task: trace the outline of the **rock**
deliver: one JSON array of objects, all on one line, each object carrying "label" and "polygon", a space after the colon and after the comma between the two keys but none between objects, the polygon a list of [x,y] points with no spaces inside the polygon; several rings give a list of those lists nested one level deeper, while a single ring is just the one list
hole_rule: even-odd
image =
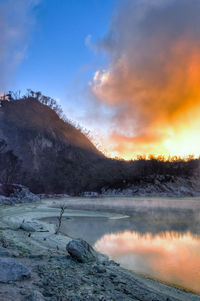
[{"label": "rock", "polygon": [[84,192],[83,195],[83,197],[91,197],[92,198],[97,197],[100,195],[96,192]]},{"label": "rock", "polygon": [[119,265],[121,264],[114,262],[116,261],[110,260],[109,261],[109,265],[121,266]]},{"label": "rock", "polygon": [[140,181],[134,184],[124,183],[127,185],[121,185],[121,189],[102,188],[100,196],[141,196],[139,197],[147,196],[176,197],[195,196],[199,196],[200,194],[199,180],[197,180],[197,177],[186,178],[181,176],[161,175],[154,174],[147,176],[141,177]]},{"label": "rock", "polygon": [[21,229],[28,232],[35,232],[36,230],[31,223],[27,222],[23,222],[20,226],[20,230]]},{"label": "rock", "polygon": [[30,277],[30,272],[27,267],[26,267],[19,262],[15,259],[11,258],[0,258],[0,282],[3,283],[7,283],[10,281],[16,281],[25,279]]},{"label": "rock", "polygon": [[118,277],[117,276],[116,274],[112,273],[110,273],[109,276],[111,279],[114,278]]},{"label": "rock", "polygon": [[2,195],[0,195],[0,206],[1,204],[4,205],[9,205],[11,203],[10,199]]},{"label": "rock", "polygon": [[1,184],[0,182],[0,205],[13,205],[18,203],[31,202],[36,202],[40,200],[40,198],[36,195],[31,192],[30,191],[28,188],[22,185],[16,184]]},{"label": "rock", "polygon": [[20,201],[21,202],[36,202],[40,200],[40,198],[36,195],[31,192],[30,191],[28,188],[22,185],[19,185],[13,184],[13,190],[14,190],[12,194],[10,194],[10,197],[14,197],[13,198]]},{"label": "rock", "polygon": [[95,264],[94,269],[97,273],[105,273],[106,271],[105,267],[97,265],[96,266]]},{"label": "rock", "polygon": [[49,232],[49,230],[48,229],[44,227],[44,225],[34,221],[23,221],[19,228],[20,229],[21,229],[27,232]]},{"label": "rock", "polygon": [[23,295],[27,295],[27,291],[24,289],[20,291],[20,294]]},{"label": "rock", "polygon": [[67,244],[66,249],[70,255],[78,261],[84,263],[92,261],[95,261],[97,258],[97,254],[93,248],[85,241],[81,239],[76,239],[71,241]]},{"label": "rock", "polygon": [[24,301],[44,301],[43,295],[38,291],[33,291],[29,296],[24,299]]}]

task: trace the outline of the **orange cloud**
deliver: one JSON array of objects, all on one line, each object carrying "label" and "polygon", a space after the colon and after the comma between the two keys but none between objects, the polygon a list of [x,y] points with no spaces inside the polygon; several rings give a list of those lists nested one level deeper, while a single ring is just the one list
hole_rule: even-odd
[{"label": "orange cloud", "polygon": [[115,15],[108,33],[99,47],[107,51],[110,58],[110,63],[107,69],[99,70],[95,73],[93,80],[90,84],[92,92],[100,102],[113,109],[114,115],[111,121],[113,131],[110,134],[108,139],[103,142],[107,146],[107,153],[116,153],[125,158],[130,159],[138,154],[175,155],[186,155],[193,154],[197,156],[200,154],[200,142],[199,138],[200,114],[200,2],[196,0],[182,0],[152,1],[140,0],[133,1],[129,0],[124,2]]}]

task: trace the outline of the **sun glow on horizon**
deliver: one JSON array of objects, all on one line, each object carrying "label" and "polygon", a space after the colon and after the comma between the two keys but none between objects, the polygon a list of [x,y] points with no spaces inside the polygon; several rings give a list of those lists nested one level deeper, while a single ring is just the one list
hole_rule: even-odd
[{"label": "sun glow on horizon", "polygon": [[[104,50],[109,59],[109,63],[96,71],[90,84],[91,91],[99,103],[113,112],[108,130],[108,137],[102,139],[104,148],[108,156],[119,157],[127,160],[136,158],[138,154],[147,157],[151,154],[155,156],[162,156],[166,158],[170,156],[185,157],[192,155],[196,158],[200,156],[200,141],[199,137],[200,121],[200,22],[199,14],[200,4],[196,1],[181,1],[181,5],[174,1],[146,1],[139,0],[133,1],[129,0],[117,12],[109,29],[100,46],[100,50]],[[177,11],[180,17],[175,16]]]},{"label": "sun glow on horizon", "polygon": [[[126,135],[126,127],[129,133],[128,127],[131,126],[131,122],[134,123],[134,119],[130,120],[129,115],[128,118],[129,126],[123,119],[121,127],[120,125],[120,116],[115,116],[115,127],[112,127],[112,131],[105,138],[101,137],[101,149],[106,156],[113,158],[120,158],[126,160],[136,159],[138,155],[148,157],[152,155],[156,157],[162,156],[166,159],[170,157],[186,158],[190,156],[197,158],[200,156],[200,141],[199,137],[200,119],[200,90],[197,86],[200,73],[190,66],[187,82],[188,87],[183,99],[182,101],[178,101],[178,94],[176,82],[172,81],[172,86],[168,87],[165,87],[164,98],[169,98],[171,94],[176,96],[175,97],[176,102],[168,104],[167,111],[171,110],[174,112],[166,117],[164,112],[157,115],[148,126],[144,126],[145,120],[140,120],[138,129],[133,126],[131,134]],[[109,91],[108,87],[112,81],[110,73],[104,70],[101,74],[99,70],[95,73],[93,85],[93,92],[101,99],[108,99],[109,105],[120,105],[120,99],[116,104],[115,91]],[[149,110],[149,114],[153,114],[151,107],[146,107],[142,105],[142,110]],[[179,102],[184,105],[179,104],[175,111],[173,107]],[[149,94],[151,98],[152,91],[150,89]],[[139,127],[144,128],[144,132],[143,133]],[[153,91],[158,95],[160,91]],[[195,61],[190,64],[194,66]],[[158,106],[162,105],[160,102]],[[130,112],[132,109],[131,105]]]},{"label": "sun glow on horizon", "polygon": [[177,160],[181,159],[185,160],[192,159],[198,159],[200,156],[200,142],[198,130],[196,128],[192,129],[184,129],[178,134],[171,135],[160,143],[150,143],[138,145],[134,145],[130,138],[120,137],[117,140],[116,136],[99,137],[93,141],[97,146],[97,147],[106,157],[129,161],[130,160],[140,159],[142,158],[147,159],[156,158],[160,160]]}]

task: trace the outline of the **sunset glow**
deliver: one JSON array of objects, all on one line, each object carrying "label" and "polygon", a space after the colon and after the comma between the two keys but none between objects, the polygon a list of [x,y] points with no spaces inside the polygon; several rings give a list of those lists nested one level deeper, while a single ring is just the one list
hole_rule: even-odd
[{"label": "sunset glow", "polygon": [[[49,14],[42,13],[43,9],[42,1],[35,0],[28,5],[26,0],[22,0],[22,7],[12,7],[12,11],[16,18],[10,18],[9,13],[11,6],[9,1],[4,0],[5,4],[1,6],[1,27],[2,35],[1,39],[4,46],[0,51],[0,66],[2,73],[0,80],[0,95],[6,91],[19,89],[24,92],[29,87],[34,90],[42,91],[44,95],[49,95],[58,100],[67,118],[90,134],[91,141],[108,157],[117,158],[128,160],[151,156],[158,157],[162,156],[166,161],[169,157],[186,158],[190,156],[200,158],[200,141],[199,137],[200,121],[200,0],[136,0],[102,1],[91,4],[89,0],[78,4],[69,2],[55,8],[54,4],[48,3]],[[59,18],[55,25],[51,21],[54,17],[55,9]],[[73,14],[77,15],[77,25],[75,24]],[[41,32],[37,31],[37,26],[41,26]],[[82,26],[86,17],[88,23]],[[54,36],[57,42],[52,43]],[[41,66],[40,71],[35,65]],[[27,47],[33,38],[32,44]]]},{"label": "sunset glow", "polygon": [[[97,70],[90,85],[92,92],[100,103],[113,111],[108,137],[102,142],[108,156],[113,157],[117,156],[126,159],[132,159],[140,155],[170,156],[186,157],[190,155],[199,156],[200,152],[199,130],[200,124],[200,34],[196,27],[200,17],[193,11],[191,16],[185,17],[186,11],[190,11],[190,4],[185,0],[180,7],[175,0],[168,3],[161,1],[157,2],[151,1],[128,1],[127,6],[118,11],[104,40],[101,47],[106,51],[110,59],[107,69]],[[169,18],[178,9],[179,18]]]},{"label": "sunset glow", "polygon": [[178,301],[200,300],[200,0],[0,0],[0,229],[0,300],[53,300]]},{"label": "sunset glow", "polygon": [[166,159],[175,157],[185,159],[189,157],[199,158],[200,154],[200,141],[198,140],[199,134],[197,128],[184,128],[184,125],[179,133],[174,133],[169,131],[169,136],[162,141],[158,143],[143,141],[137,146],[135,146],[135,142],[132,138],[120,136],[114,133],[106,140],[105,138],[103,141],[103,148],[101,149],[105,154],[107,156],[113,158],[120,158],[126,160],[136,159],[140,157],[148,158],[154,156],[155,158],[159,157],[163,157]]},{"label": "sunset glow", "polygon": [[[172,63],[171,69],[169,65],[168,67],[171,71],[171,78],[161,89],[156,86],[149,87],[148,83],[136,83],[139,85],[146,86],[146,90],[145,95],[138,95],[134,90],[134,77],[130,83],[130,87],[126,86],[126,90],[122,92],[115,86],[116,91],[112,85],[114,85],[112,75],[103,72],[101,76],[100,71],[94,75],[93,91],[99,99],[103,100],[112,106],[121,106],[121,102],[124,94],[127,99],[128,110],[124,112],[124,117],[130,121],[128,125],[121,115],[116,115],[115,120],[116,128],[107,139],[103,140],[103,144],[106,154],[111,157],[120,157],[127,160],[136,158],[139,155],[148,155],[152,154],[156,156],[162,155],[166,158],[169,156],[177,156],[186,157],[193,154],[195,158],[200,156],[200,142],[199,138],[200,118],[200,55],[195,55],[192,59],[187,57],[183,60],[191,60],[186,64],[185,75]],[[137,125],[134,124],[134,115],[141,128],[137,129]],[[130,134],[128,135],[119,133],[122,130]],[[149,114],[149,120],[142,117]],[[147,97],[152,101],[149,102],[144,101]]]},{"label": "sunset glow", "polygon": [[142,234],[135,232],[126,231],[118,234],[107,234],[98,241],[96,242],[95,247],[99,252],[104,252],[114,260],[120,263],[124,267],[143,274],[171,283],[199,292],[199,285],[200,277],[199,273],[200,265],[199,254],[200,240],[198,236],[190,233],[179,234],[176,232],[166,232],[154,235],[150,233]]}]

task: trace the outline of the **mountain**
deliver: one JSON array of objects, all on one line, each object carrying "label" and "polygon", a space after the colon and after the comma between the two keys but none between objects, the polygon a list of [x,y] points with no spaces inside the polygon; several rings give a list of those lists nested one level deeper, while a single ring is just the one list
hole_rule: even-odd
[{"label": "mountain", "polygon": [[167,162],[152,158],[149,160],[142,159],[128,162],[121,160],[108,159],[101,153],[83,133],[63,117],[61,108],[56,104],[55,100],[45,96],[42,96],[40,92],[36,92],[31,91],[28,96],[19,97],[15,99],[9,94],[1,98],[0,107],[0,183],[26,185],[33,193],[66,193],[72,195],[79,195],[85,192],[103,192],[104,195],[133,195],[138,196],[152,195],[156,196],[179,195],[195,195],[200,193],[200,160],[198,159],[167,161]]},{"label": "mountain", "polygon": [[15,100],[5,100],[1,102],[0,113],[0,138],[7,143],[6,150],[12,150],[13,155],[17,157],[20,166],[20,170],[16,176],[15,180],[30,187],[33,192],[49,192],[59,193],[66,192],[70,193],[74,192],[78,193],[84,187],[88,185],[89,176],[93,174],[93,170],[97,162],[105,159],[102,153],[100,153],[87,137],[83,133],[68,122],[61,119],[55,110],[42,103],[34,97],[28,97]]}]

